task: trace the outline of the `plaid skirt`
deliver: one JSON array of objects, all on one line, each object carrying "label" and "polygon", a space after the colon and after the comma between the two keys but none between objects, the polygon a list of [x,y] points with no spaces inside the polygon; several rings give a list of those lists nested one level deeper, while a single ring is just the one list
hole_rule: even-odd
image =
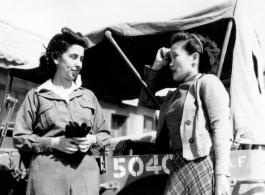
[{"label": "plaid skirt", "polygon": [[172,160],[172,164],[166,188],[163,195],[214,195],[214,187],[215,183],[214,176],[214,169],[215,159],[214,150],[211,151],[209,156],[199,158],[192,161],[185,160],[182,155],[182,149],[177,150]]}]

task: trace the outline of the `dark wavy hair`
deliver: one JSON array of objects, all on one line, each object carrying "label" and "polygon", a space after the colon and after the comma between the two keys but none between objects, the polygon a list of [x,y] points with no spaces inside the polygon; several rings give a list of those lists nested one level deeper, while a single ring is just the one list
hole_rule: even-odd
[{"label": "dark wavy hair", "polygon": [[198,52],[200,56],[199,65],[199,72],[201,73],[205,73],[217,75],[218,68],[219,66],[219,62],[218,58],[219,58],[220,50],[217,46],[216,43],[208,38],[196,33],[191,34],[187,32],[180,32],[173,34],[173,35],[171,39],[171,46],[177,42],[183,42],[182,47],[182,48],[186,50],[188,54],[192,54],[196,52]]},{"label": "dark wavy hair", "polygon": [[82,34],[78,32],[74,32],[70,29],[66,27],[61,29],[61,33],[55,35],[50,41],[46,49],[46,51],[40,58],[40,72],[43,74],[47,74],[51,79],[55,74],[56,70],[56,66],[54,62],[54,59],[56,59],[60,56],[65,52],[73,45],[79,45],[85,48],[88,48],[88,43],[87,38],[85,38]]}]

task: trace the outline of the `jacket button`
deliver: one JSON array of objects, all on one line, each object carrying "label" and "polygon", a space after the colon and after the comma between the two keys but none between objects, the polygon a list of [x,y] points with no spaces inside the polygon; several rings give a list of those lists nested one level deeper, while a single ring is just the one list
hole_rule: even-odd
[{"label": "jacket button", "polygon": [[190,119],[189,121],[188,119],[185,123],[187,123],[185,124],[189,126],[191,123]]},{"label": "jacket button", "polygon": [[192,138],[190,138],[189,141],[189,143],[194,143],[194,139]]}]

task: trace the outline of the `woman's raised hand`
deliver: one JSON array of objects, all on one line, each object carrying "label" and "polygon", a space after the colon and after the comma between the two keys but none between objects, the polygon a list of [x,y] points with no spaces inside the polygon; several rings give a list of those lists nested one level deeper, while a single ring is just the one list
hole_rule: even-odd
[{"label": "woman's raised hand", "polygon": [[163,47],[161,48],[157,51],[156,58],[152,67],[152,69],[158,70],[162,69],[162,68],[170,63],[170,57],[169,53],[170,49],[168,48]]},{"label": "woman's raised hand", "polygon": [[74,142],[73,144],[73,138],[66,138],[63,136],[59,137],[56,137],[52,139],[51,144],[52,148],[54,148],[60,151],[70,154],[72,154],[79,150],[78,144],[77,146]]}]

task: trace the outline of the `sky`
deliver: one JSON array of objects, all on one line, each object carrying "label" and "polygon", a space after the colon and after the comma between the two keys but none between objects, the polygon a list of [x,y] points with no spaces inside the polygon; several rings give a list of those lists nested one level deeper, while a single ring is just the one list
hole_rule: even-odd
[{"label": "sky", "polygon": [[[79,31],[85,34],[91,31],[110,24],[125,22],[135,22],[144,20],[149,21],[153,21],[165,19],[169,19],[175,15],[168,12],[165,15],[165,10],[170,10],[174,4],[175,0],[106,0],[7,0],[0,0],[1,4],[0,11],[0,18],[18,26],[36,33],[42,36],[49,38],[58,32],[63,26],[67,26],[77,31]],[[163,10],[158,11],[159,7],[163,7]]]},{"label": "sky", "polygon": [[[176,6],[177,0],[0,0],[0,20],[7,22],[15,26],[39,35],[45,38],[50,39],[55,34],[59,32],[62,27],[66,26],[71,28],[75,31],[78,31],[85,34],[104,26],[117,23],[147,21],[155,21],[171,19],[176,15],[176,11],[184,13],[192,7],[198,8],[204,0],[190,0],[192,1],[179,0],[182,4],[186,4],[185,9],[179,10]],[[260,38],[263,48],[265,48],[265,0],[244,0],[247,10]],[[217,2],[221,0],[212,0],[212,2]]]}]

